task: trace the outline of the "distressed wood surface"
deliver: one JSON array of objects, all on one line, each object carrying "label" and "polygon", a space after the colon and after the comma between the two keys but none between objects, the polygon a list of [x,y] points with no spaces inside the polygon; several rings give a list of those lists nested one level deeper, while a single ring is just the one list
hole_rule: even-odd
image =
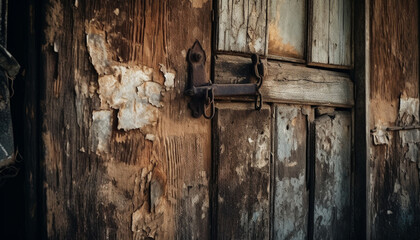
[{"label": "distressed wood surface", "polygon": [[270,0],[269,3],[268,38],[268,54],[273,55],[300,59],[304,59],[306,42],[306,35],[307,31],[306,26],[306,19],[307,12],[306,5],[306,1],[302,0],[293,1],[281,0]]},{"label": "distressed wood surface", "polygon": [[310,9],[309,28],[309,62],[314,65],[319,64],[327,64],[343,66],[352,66],[351,37],[352,39],[351,32],[352,26],[351,22],[352,10],[351,0],[312,0]]},{"label": "distressed wood surface", "polygon": [[[370,55],[371,60],[370,75],[370,110],[369,128],[385,126],[406,126],[418,124],[418,119],[419,79],[419,1],[413,0],[405,0],[400,2],[371,0],[370,11],[371,30]],[[371,139],[370,150],[371,156],[369,161],[370,173],[370,187],[368,192],[371,197],[370,219],[372,239],[417,239],[420,234],[420,168],[418,155],[419,143],[417,138],[407,139],[409,131],[389,131],[389,143],[385,145],[374,145]],[[417,159],[412,160],[412,156],[417,154]]]},{"label": "distressed wood surface", "polygon": [[[273,61],[268,61],[267,68],[268,74],[265,78],[261,90],[265,101],[270,102],[297,103],[348,107],[354,105],[353,92],[353,84],[348,74],[311,68],[303,68],[302,66],[288,63],[280,63]],[[248,76],[251,74],[251,60],[247,58],[234,56],[225,56],[221,55],[216,58],[215,73],[215,83],[242,83],[249,82]]]},{"label": "distressed wood surface", "polygon": [[307,115],[310,111],[310,107],[304,107],[293,105],[275,105],[274,142],[274,166],[273,177],[274,181],[273,204],[273,239],[307,239],[308,215],[308,194],[306,186],[306,176],[307,124]]},{"label": "distressed wood surface", "polygon": [[347,112],[335,112],[334,116],[323,115],[315,120],[315,161],[314,222],[314,239],[350,239],[350,225],[351,169],[351,115]]},{"label": "distressed wood surface", "polygon": [[267,1],[245,0],[218,0],[218,7],[217,11],[218,15],[217,36],[217,50],[222,51],[229,51],[265,54],[266,50],[266,31],[267,9]]},{"label": "distressed wood surface", "polygon": [[182,95],[187,77],[186,53],[197,38],[207,52],[211,50],[211,1],[192,2],[188,1],[109,1],[105,4],[101,1],[68,1],[50,0],[43,6],[45,21],[41,53],[43,65],[41,87],[42,150],[40,154],[42,191],[39,215],[45,216],[43,227],[47,239],[206,239],[210,236],[209,193],[208,186],[210,175],[211,143],[210,122],[203,119],[193,119],[188,111],[186,98]]},{"label": "distressed wood surface", "polygon": [[222,239],[269,239],[269,221],[270,215],[269,211],[270,191],[270,156],[271,142],[270,138],[271,124],[271,112],[269,107],[265,105],[261,111],[255,111],[253,104],[218,104],[214,124],[214,154],[215,160],[214,171],[216,171],[214,179],[217,189],[213,198],[217,202],[215,218],[216,230],[216,237]]}]

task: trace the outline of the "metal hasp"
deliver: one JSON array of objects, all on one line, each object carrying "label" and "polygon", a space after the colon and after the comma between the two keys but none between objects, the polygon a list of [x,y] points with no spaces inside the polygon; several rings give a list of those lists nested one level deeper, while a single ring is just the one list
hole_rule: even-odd
[{"label": "metal hasp", "polygon": [[187,56],[189,74],[188,75],[188,79],[187,90],[185,91],[185,95],[190,96],[191,100],[188,107],[192,110],[193,117],[198,118],[203,114],[205,118],[209,119],[213,118],[215,111],[215,106],[214,101],[215,97],[255,96],[255,109],[260,110],[262,106],[262,96],[259,90],[263,82],[264,70],[263,64],[257,54],[253,54],[251,58],[252,60],[252,65],[250,65],[252,74],[251,79],[254,79],[255,83],[237,84],[212,84],[210,80],[206,78],[205,64],[206,60],[206,54],[198,40],[196,40],[192,48],[189,49]]}]

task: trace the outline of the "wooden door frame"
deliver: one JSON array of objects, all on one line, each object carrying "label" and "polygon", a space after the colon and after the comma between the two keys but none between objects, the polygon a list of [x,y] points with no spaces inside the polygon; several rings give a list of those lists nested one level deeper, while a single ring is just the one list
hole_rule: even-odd
[{"label": "wooden door frame", "polygon": [[353,187],[353,218],[352,222],[353,228],[351,239],[370,239],[370,199],[369,188],[370,184],[369,180],[370,172],[368,161],[370,159],[369,146],[370,139],[369,122],[370,67],[370,50],[369,46],[370,28],[370,0],[355,0],[354,5],[354,41],[354,64],[353,77],[355,84],[355,99],[353,129],[354,134],[353,175],[354,180]]}]

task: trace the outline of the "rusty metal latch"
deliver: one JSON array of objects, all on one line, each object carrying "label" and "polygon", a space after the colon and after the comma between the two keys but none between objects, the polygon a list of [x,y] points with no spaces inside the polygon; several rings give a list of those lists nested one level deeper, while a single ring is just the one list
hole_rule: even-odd
[{"label": "rusty metal latch", "polygon": [[262,96],[259,90],[263,82],[264,70],[263,64],[257,54],[253,54],[251,58],[252,60],[252,74],[251,78],[254,78],[256,83],[236,84],[212,84],[210,80],[206,78],[205,66],[206,58],[206,54],[198,40],[196,40],[192,48],[190,48],[187,57],[189,72],[187,89],[184,94],[192,97],[188,107],[192,110],[193,117],[198,118],[203,114],[205,118],[209,119],[213,118],[215,113],[215,106],[214,101],[215,97],[255,96],[255,109],[260,111],[263,101]]}]

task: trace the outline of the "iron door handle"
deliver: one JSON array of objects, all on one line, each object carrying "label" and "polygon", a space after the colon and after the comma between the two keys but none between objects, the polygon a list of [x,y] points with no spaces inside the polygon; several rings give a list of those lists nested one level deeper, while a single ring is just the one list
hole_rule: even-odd
[{"label": "iron door handle", "polygon": [[[192,115],[197,118],[202,115],[206,118],[210,119],[214,117],[215,112],[214,97],[255,96],[255,109],[260,111],[263,101],[262,96],[259,90],[263,83],[264,71],[264,66],[257,54],[253,54],[251,57],[252,61],[252,77],[257,80],[255,83],[237,84],[212,84],[210,80],[206,78],[205,68],[206,54],[198,40],[196,40],[192,48],[189,49],[187,56],[189,75],[188,73],[188,78],[187,90],[185,90],[185,95],[190,96],[191,100],[188,107],[192,110]],[[210,112],[208,115],[208,108]]]}]

